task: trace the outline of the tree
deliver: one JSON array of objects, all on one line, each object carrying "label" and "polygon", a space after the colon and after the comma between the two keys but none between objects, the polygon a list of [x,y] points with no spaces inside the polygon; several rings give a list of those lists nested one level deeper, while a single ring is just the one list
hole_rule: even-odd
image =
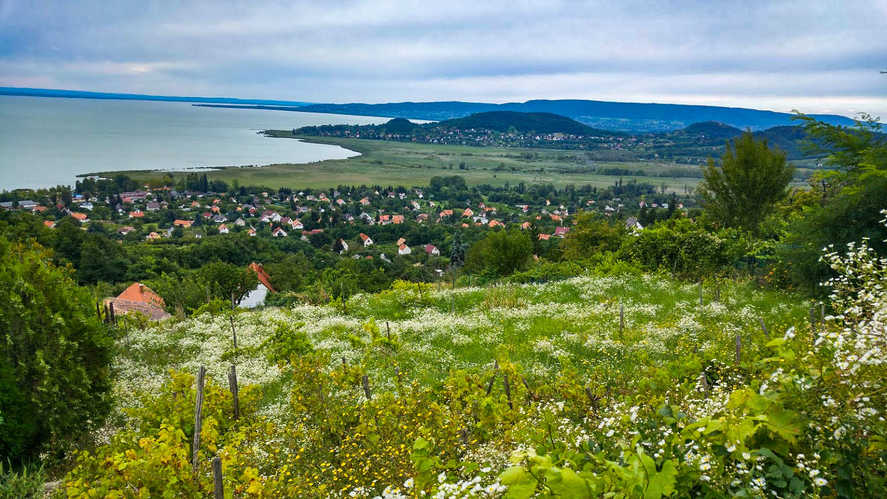
[{"label": "tree", "polygon": [[832,244],[839,247],[866,237],[874,249],[880,252],[887,251],[887,231],[880,222],[883,218],[879,211],[887,206],[884,194],[887,190],[887,138],[881,132],[880,124],[865,117],[853,127],[833,126],[801,115],[807,134],[813,139],[811,153],[827,154],[824,161],[835,169],[819,172],[810,179],[812,189],[807,196],[797,196],[801,199],[794,208],[795,212],[788,216],[788,230],[778,252],[781,267],[794,283],[811,292],[821,294],[827,291],[818,285],[833,275],[833,271],[820,259],[822,249]]},{"label": "tree", "polygon": [[53,266],[51,252],[36,244],[11,243],[0,237],[0,333],[3,339],[0,349],[0,455],[7,456],[15,463],[30,459],[45,451],[63,452],[67,444],[100,425],[111,407],[110,389],[111,385],[110,368],[113,340],[96,315],[95,304],[87,290],[75,285],[70,268]]},{"label": "tree", "polygon": [[615,251],[620,248],[625,231],[622,224],[612,225],[602,217],[589,212],[583,212],[577,218],[577,225],[566,236],[561,243],[562,251],[562,258],[566,260],[579,260],[590,257],[591,255],[605,251]]},{"label": "tree", "polygon": [[531,259],[533,252],[533,244],[529,235],[524,232],[512,230],[491,232],[483,239],[474,244],[469,250],[466,259],[466,269],[473,271],[485,271],[500,276],[504,276],[525,268]]},{"label": "tree", "polygon": [[219,261],[214,261],[200,268],[196,273],[198,280],[208,291],[209,297],[225,300],[231,300],[232,296],[237,304],[251,290],[257,285],[257,279],[254,273],[247,268]]},{"label": "tree", "polygon": [[777,149],[770,148],[765,141],[756,141],[750,131],[728,144],[719,167],[710,158],[703,170],[703,181],[699,184],[698,189],[706,214],[725,227],[741,228],[756,233],[761,223],[775,204],[786,196],[788,185],[794,175],[794,167],[786,163],[785,153]]}]

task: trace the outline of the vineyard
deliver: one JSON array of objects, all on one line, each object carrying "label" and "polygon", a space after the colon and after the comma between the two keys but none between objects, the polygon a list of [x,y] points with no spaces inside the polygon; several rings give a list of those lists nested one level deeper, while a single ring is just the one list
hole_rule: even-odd
[{"label": "vineyard", "polygon": [[[753,284],[726,280],[693,285],[656,274],[585,275],[553,283],[442,288],[438,285],[397,282],[389,290],[322,305],[302,305],[249,312],[209,311],[193,318],[154,325],[121,321],[114,391],[117,408],[92,451],[83,451],[61,485],[69,496],[203,497],[223,488],[225,497],[530,497],[799,496],[868,494],[856,486],[884,482],[883,370],[877,334],[864,341],[861,331],[884,326],[866,310],[884,311],[883,295],[859,295],[860,284],[882,277],[861,275],[865,253],[852,258],[833,255],[833,266],[849,276],[830,304],[814,304],[788,294],[757,290]],[[194,378],[203,366],[208,374],[202,391]],[[231,383],[238,385],[236,407]]]}]

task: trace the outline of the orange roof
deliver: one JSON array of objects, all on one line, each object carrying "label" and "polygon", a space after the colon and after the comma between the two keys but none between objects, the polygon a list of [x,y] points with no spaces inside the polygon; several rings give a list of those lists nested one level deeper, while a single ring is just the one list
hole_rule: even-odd
[{"label": "orange roof", "polygon": [[133,302],[146,303],[162,308],[165,306],[164,300],[152,290],[140,283],[136,282],[131,285],[119,295],[117,297],[118,300],[124,300]]},{"label": "orange roof", "polygon": [[129,213],[129,217],[134,218],[140,218],[144,216],[144,214],[143,212],[139,210],[134,210],[136,211],[132,211]]},{"label": "orange roof", "polygon": [[80,221],[86,220],[87,219],[87,215],[83,213],[75,212],[71,212],[70,216]]},{"label": "orange roof", "polygon": [[185,228],[187,228],[191,226],[193,222],[190,220],[184,220],[176,219],[173,224],[175,226],[181,226]]},{"label": "orange roof", "polygon": [[54,221],[46,220],[42,223],[47,227],[49,228],[53,228],[55,227],[55,223]]},{"label": "orange roof", "polygon": [[393,215],[392,219],[393,223],[398,224],[403,223],[404,219],[404,216],[402,215]]},{"label": "orange roof", "polygon": [[249,265],[248,268],[256,273],[258,280],[272,293],[276,292],[271,285],[270,281],[270,277],[264,269],[262,265],[254,262]]}]

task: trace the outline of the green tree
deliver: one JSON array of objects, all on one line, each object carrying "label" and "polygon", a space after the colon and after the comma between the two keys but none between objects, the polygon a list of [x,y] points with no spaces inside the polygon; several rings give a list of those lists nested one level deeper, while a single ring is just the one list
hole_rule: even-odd
[{"label": "green tree", "polygon": [[726,227],[734,227],[756,232],[763,220],[773,208],[774,204],[783,199],[787,194],[788,185],[794,175],[794,167],[787,163],[785,153],[777,149],[770,148],[765,141],[757,141],[750,132],[746,132],[727,146],[719,167],[711,158],[703,171],[703,181],[699,184],[698,189],[705,212],[715,221]]},{"label": "green tree", "polygon": [[562,258],[566,260],[580,260],[604,251],[615,251],[620,248],[625,231],[621,224],[612,225],[602,217],[589,212],[584,212],[578,215],[576,225],[565,237],[561,243],[562,251]]},{"label": "green tree", "polygon": [[16,244],[0,238],[0,333],[3,339],[0,349],[0,454],[18,462],[32,458],[44,451],[64,452],[67,444],[100,425],[110,409],[110,364],[113,340],[96,315],[94,302],[88,290],[76,286],[69,267],[58,267],[53,264],[51,252],[36,244]]},{"label": "green tree", "polygon": [[806,132],[812,139],[810,146],[812,153],[825,154],[825,161],[832,169],[820,172],[810,179],[811,191],[802,200],[788,219],[788,230],[778,251],[780,266],[794,284],[811,293],[826,293],[818,284],[832,275],[832,271],[820,258],[823,248],[832,245],[839,247],[866,237],[874,249],[880,252],[887,251],[887,232],[879,222],[883,217],[879,211],[887,207],[887,138],[881,133],[881,124],[865,116],[853,127],[833,126],[801,115]]},{"label": "green tree", "polygon": [[257,285],[257,279],[254,273],[247,268],[219,261],[214,261],[200,268],[196,273],[199,281],[205,286],[211,298],[216,298],[224,300],[231,300],[232,296],[237,304],[251,290]]},{"label": "green tree", "polygon": [[488,272],[500,276],[506,276],[516,271],[525,269],[531,259],[533,252],[533,243],[526,232],[513,230],[492,232],[476,243],[469,249],[466,259],[466,269],[475,272]]}]

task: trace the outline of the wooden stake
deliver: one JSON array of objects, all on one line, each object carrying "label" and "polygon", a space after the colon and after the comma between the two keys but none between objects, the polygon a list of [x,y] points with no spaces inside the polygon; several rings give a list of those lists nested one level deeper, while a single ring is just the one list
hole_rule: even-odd
[{"label": "wooden stake", "polygon": [[390,328],[389,323],[390,322],[386,321],[386,327],[387,339],[390,340]]},{"label": "wooden stake", "polygon": [[224,492],[221,459],[217,456],[212,459],[212,465],[214,484],[214,499],[224,499]]},{"label": "wooden stake", "polygon": [[820,303],[820,332],[824,331],[824,303]]},{"label": "wooden stake", "polygon": [[739,366],[741,362],[741,337],[739,333],[737,333],[735,339],[735,359],[737,366]]},{"label": "wooden stake", "polygon": [[509,407],[509,408],[513,410],[513,406],[511,397],[509,379],[507,371],[504,375],[504,387],[506,394]]},{"label": "wooden stake", "polygon": [[229,388],[232,394],[233,398],[233,405],[234,419],[237,420],[239,419],[239,391],[235,365],[232,364],[229,370],[228,376],[229,380]]},{"label": "wooden stake", "polygon": [[200,444],[200,436],[202,424],[202,410],[204,390],[204,384],[206,368],[202,365],[199,369],[197,377],[195,416],[194,433],[192,451],[192,466],[194,471],[196,472],[198,467],[198,455]]},{"label": "wooden stake", "polygon": [[769,333],[767,328],[763,320],[763,318],[759,318],[760,325],[762,329],[765,336],[769,336]]},{"label": "wooden stake", "polygon": [[708,393],[710,390],[710,385],[706,375],[703,371],[700,375],[699,380],[701,386],[704,392]]},{"label": "wooden stake", "polygon": [[494,374],[490,381],[489,382],[486,391],[486,395],[489,396],[491,392],[498,370],[498,364],[496,360],[494,363]]},{"label": "wooden stake", "polygon": [[230,318],[230,324],[232,332],[233,342],[233,346],[235,354],[235,358],[236,360],[237,348],[237,339],[235,325],[233,312]]},{"label": "wooden stake", "polygon": [[362,379],[362,384],[365,395],[367,399],[367,400],[371,400],[372,397],[368,380],[368,376],[363,374]]}]

